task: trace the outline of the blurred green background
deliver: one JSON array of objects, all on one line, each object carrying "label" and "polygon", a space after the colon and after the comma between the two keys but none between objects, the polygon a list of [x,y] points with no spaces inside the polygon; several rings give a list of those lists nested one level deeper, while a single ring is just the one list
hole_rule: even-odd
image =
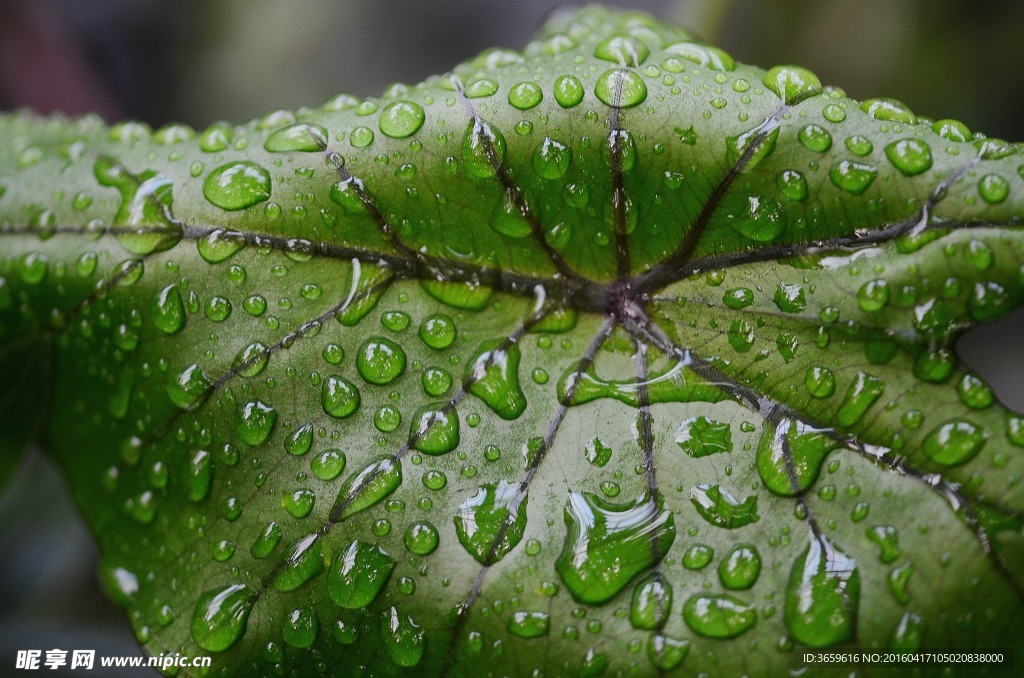
[{"label": "blurred green background", "polygon": [[[23,107],[75,115],[97,110],[109,121],[135,117],[156,127],[175,120],[200,128],[215,120],[244,121],[269,110],[319,104],[338,92],[372,97],[393,81],[415,82],[492,46],[518,48],[560,3],[549,0],[478,1],[350,0],[0,0],[0,109]],[[727,49],[738,60],[765,66],[793,62],[813,69],[826,84],[840,85],[853,97],[894,96],[923,116],[959,118],[972,129],[1014,141],[1024,138],[1024,3],[1014,0],[652,0],[616,3],[689,26],[696,34]],[[95,586],[96,551],[69,502],[60,477],[45,458],[34,451],[0,503],[0,676],[13,672],[15,649],[97,649],[102,655],[139,653],[122,617]],[[968,334],[958,346],[963,357],[990,380],[1004,403],[1023,410],[1024,314],[1017,315]]]}]

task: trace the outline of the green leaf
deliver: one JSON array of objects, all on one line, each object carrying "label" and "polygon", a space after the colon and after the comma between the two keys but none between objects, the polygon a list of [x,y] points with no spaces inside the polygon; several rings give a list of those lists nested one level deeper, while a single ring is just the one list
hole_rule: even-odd
[{"label": "green leaf", "polygon": [[394,86],[378,101],[339,96],[318,109],[273,113],[241,127],[163,128],[10,114],[0,118],[0,375],[4,376],[2,463],[9,467],[31,435],[53,453],[103,551],[102,580],[147,652],[213,656],[212,675],[333,672],[357,675],[581,673],[780,673],[793,668],[793,652],[808,647],[1021,649],[1024,425],[955,354],[952,343],[966,328],[1001,317],[1022,302],[1024,163],[1020,146],[972,136],[961,123],[920,119],[895,100],[854,101],[798,66],[758,70],[647,16],[592,8],[557,15],[521,53],[496,49],[416,87]]}]

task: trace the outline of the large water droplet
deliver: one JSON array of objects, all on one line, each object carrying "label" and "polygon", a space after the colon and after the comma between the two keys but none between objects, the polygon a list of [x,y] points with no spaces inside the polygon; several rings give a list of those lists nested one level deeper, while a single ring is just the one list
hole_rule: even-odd
[{"label": "large water droplet", "polygon": [[369,544],[356,540],[351,543],[344,552],[337,557],[331,566],[328,581],[328,591],[335,604],[346,609],[362,609],[374,601],[384,588],[397,562],[375,544]]},{"label": "large water droplet", "polygon": [[647,656],[654,667],[662,671],[671,671],[680,665],[687,655],[690,648],[690,640],[679,640],[659,633],[651,635],[647,647]]},{"label": "large water droplet", "polygon": [[270,135],[263,146],[268,152],[314,152],[326,150],[327,146],[328,133],[322,126],[306,123],[298,123],[281,128]]},{"label": "large water droplet", "polygon": [[771,68],[763,76],[762,81],[766,87],[780,97],[785,104],[791,104],[821,91],[822,87],[821,83],[817,76],[807,69],[799,66],[782,65]]},{"label": "large water droplet", "polygon": [[209,590],[200,596],[194,609],[191,622],[191,635],[198,646],[209,652],[222,652],[233,646],[244,634],[248,617],[256,598],[256,592],[244,585],[234,584],[222,588]]},{"label": "large water droplet", "polygon": [[748,238],[758,242],[770,242],[779,236],[783,231],[788,223],[788,219],[784,210],[779,202],[771,198],[755,196],[748,196],[746,208],[731,225],[735,229]]},{"label": "large water droplet", "polygon": [[428,555],[434,551],[439,544],[439,534],[436,527],[428,521],[418,521],[409,525],[404,535],[404,543],[407,549],[412,553],[416,555],[423,556]]},{"label": "large water droplet", "polygon": [[129,251],[135,254],[146,254],[169,249],[179,242],[183,233],[181,224],[172,218],[170,211],[173,203],[172,182],[168,177],[151,171],[146,171],[135,177],[112,159],[104,157],[96,161],[93,168],[96,179],[102,185],[116,188],[121,193],[121,202],[114,218],[115,234],[118,241]]},{"label": "large water droplet", "polygon": [[850,427],[860,421],[866,412],[884,393],[885,385],[880,379],[864,372],[858,372],[857,376],[848,389],[836,413],[836,420],[842,427]]},{"label": "large water droplet", "polygon": [[662,506],[662,501],[643,495],[631,503],[619,505],[610,503],[592,493],[571,492],[564,508],[564,520],[568,529],[563,549],[556,562],[556,569],[578,603],[601,603],[607,601],[624,588],[633,577],[659,562],[669,550],[675,538],[673,514]]},{"label": "large water droplet", "polygon": [[251,446],[261,445],[269,436],[277,420],[277,413],[274,408],[258,400],[246,403],[239,409],[236,421],[235,432],[241,440]]},{"label": "large water droplet", "polygon": [[212,483],[213,469],[211,455],[206,450],[197,450],[185,468],[184,478],[187,498],[191,501],[196,502],[206,499],[209,495]]},{"label": "large water droplet", "polygon": [[735,61],[731,55],[716,47],[689,41],[685,41],[668,45],[663,49],[667,53],[688,60],[710,70],[719,71],[731,71],[735,69]]},{"label": "large water droplet", "polygon": [[622,66],[637,67],[646,61],[650,54],[650,50],[644,42],[632,36],[622,35],[612,35],[601,42],[595,47],[594,54],[596,58],[615,63]]},{"label": "large water droplet", "polygon": [[781,496],[794,496],[807,490],[818,478],[825,456],[838,445],[821,430],[794,419],[784,418],[775,426],[766,425],[758,446],[756,458],[757,469],[762,481],[771,492]]},{"label": "large water droplet", "polygon": [[384,648],[389,658],[396,664],[402,667],[409,667],[416,666],[421,661],[424,651],[424,632],[412,618],[399,612],[394,606],[383,612],[380,618],[380,630]]},{"label": "large water droplet", "polygon": [[726,639],[738,636],[753,627],[758,619],[754,606],[730,594],[702,594],[692,596],[685,602],[683,610],[683,618],[689,628],[699,635],[711,638]]},{"label": "large water droplet", "polygon": [[153,315],[153,322],[157,329],[166,334],[174,334],[184,327],[186,316],[184,305],[180,290],[176,284],[171,284],[159,290],[153,300],[151,308]]},{"label": "large water droplet", "polygon": [[731,529],[741,527],[757,521],[761,518],[757,512],[757,495],[750,495],[741,501],[732,496],[728,491],[722,489],[716,484],[701,483],[692,488],[690,494],[691,502],[703,518],[713,525]]},{"label": "large water droplet", "polygon": [[499,340],[482,344],[467,370],[465,381],[470,384],[468,391],[477,396],[501,418],[507,420],[514,420],[522,414],[528,404],[519,383],[518,372],[521,352],[517,344],[512,344],[502,350]]},{"label": "large water droplet", "polygon": [[984,430],[971,422],[963,419],[954,419],[938,426],[928,434],[922,444],[922,448],[926,455],[934,461],[947,466],[960,465],[975,457],[985,444],[986,440],[986,434]]},{"label": "large water droplet", "polygon": [[425,111],[418,103],[407,101],[396,101],[390,103],[381,110],[378,122],[379,129],[384,135],[394,138],[406,138],[417,132],[422,126],[425,120]]},{"label": "large water droplet", "polygon": [[517,611],[509,617],[506,627],[509,632],[521,638],[537,638],[547,636],[549,632],[550,624],[550,616],[547,612],[531,611]]},{"label": "large water droplet", "polygon": [[359,470],[352,473],[346,480],[339,491],[338,496],[330,515],[332,522],[339,522],[378,503],[391,494],[402,484],[402,464],[391,456],[382,456],[376,458]]},{"label": "large water droplet", "polygon": [[535,148],[532,159],[532,164],[537,175],[546,179],[554,180],[562,178],[569,168],[572,160],[572,151],[568,146],[548,136]]},{"label": "large water droplet", "polygon": [[862,163],[846,160],[842,160],[833,165],[830,169],[829,174],[830,179],[834,185],[854,195],[860,195],[866,191],[877,175],[877,171],[873,166]]},{"label": "large water droplet", "polygon": [[854,560],[833,546],[825,537],[811,534],[809,545],[793,566],[786,594],[785,609],[786,624],[797,641],[813,648],[837,644],[850,639],[856,630],[856,620],[859,603],[859,575]]},{"label": "large water droplet", "polygon": [[701,416],[695,416],[683,421],[675,434],[675,441],[686,454],[692,457],[701,457],[713,454],[732,451],[731,427],[728,423],[720,422]]},{"label": "large water droplet", "polygon": [[661,573],[656,572],[647,575],[638,582],[633,592],[629,614],[630,622],[635,629],[654,630],[663,628],[668,621],[672,603],[673,592],[672,587]]},{"label": "large water droplet", "polygon": [[526,81],[515,84],[509,89],[508,98],[508,102],[514,107],[520,110],[527,110],[532,108],[539,104],[543,98],[543,93],[539,85],[533,82]]},{"label": "large water droplet", "polygon": [[507,144],[502,134],[489,123],[480,119],[474,119],[469,124],[463,136],[461,152],[464,167],[467,173],[476,178],[488,178],[496,175],[500,166],[504,163]]},{"label": "large water droplet", "polygon": [[271,193],[271,181],[269,172],[252,161],[238,161],[220,166],[211,172],[206,179],[203,186],[204,196],[213,204],[225,210],[231,211],[243,209],[267,200]]},{"label": "large water droplet", "polygon": [[411,422],[410,435],[413,448],[422,452],[433,455],[439,455],[452,451],[458,446],[460,439],[460,427],[458,415],[454,409],[450,410],[443,406],[433,405],[425,405],[413,417]]},{"label": "large water droplet", "polygon": [[527,494],[520,492],[520,485],[502,480],[495,484],[483,484],[474,496],[467,499],[461,504],[454,518],[455,527],[460,544],[481,564],[490,565],[500,560],[521,541],[526,525]]},{"label": "large water droplet", "polygon": [[311,646],[316,642],[316,635],[320,628],[320,620],[313,608],[309,607],[301,607],[288,612],[281,621],[281,636],[286,643],[301,650]]},{"label": "large water droplet", "polygon": [[363,379],[369,383],[379,385],[386,385],[392,382],[404,372],[406,365],[406,354],[400,345],[386,338],[380,337],[372,337],[363,342],[356,356],[356,367]]},{"label": "large water droplet", "polygon": [[890,98],[881,97],[865,100],[861,105],[861,109],[875,119],[890,122],[898,122],[908,124],[916,124],[917,118],[907,106],[898,100]]},{"label": "large water droplet", "polygon": [[607,70],[597,79],[594,92],[598,99],[610,107],[627,108],[637,106],[647,98],[648,90],[642,77],[634,71],[623,68]]},{"label": "large water droplet", "polygon": [[922,173],[930,169],[933,163],[930,147],[924,141],[914,138],[909,138],[892,142],[885,147],[885,153],[892,164],[905,176],[914,176]]},{"label": "large water droplet", "polygon": [[923,618],[911,611],[906,610],[894,629],[890,641],[889,648],[896,651],[911,652],[918,650],[922,644],[927,625]]},{"label": "large water droplet", "polygon": [[207,262],[213,264],[225,261],[245,246],[244,236],[239,233],[227,231],[223,229],[214,229],[205,236],[197,240],[197,249],[201,257]]},{"label": "large water droplet", "polygon": [[351,382],[343,377],[334,375],[330,375],[323,380],[321,390],[321,404],[324,411],[334,418],[342,419],[351,415],[359,408],[361,400],[358,388]]},{"label": "large water droplet", "polygon": [[719,579],[725,588],[736,590],[745,590],[751,588],[758,579],[761,569],[761,558],[755,546],[748,544],[738,544],[728,551],[720,562],[718,568]]},{"label": "large water droplet", "polygon": [[274,578],[273,585],[278,591],[286,592],[295,590],[323,571],[323,555],[319,533],[312,533],[299,538],[293,545],[280,570]]},{"label": "large water droplet", "polygon": [[198,364],[192,364],[184,369],[181,373],[171,378],[167,385],[166,390],[169,399],[178,407],[184,410],[192,410],[199,406],[203,401],[211,385],[209,378],[204,374]]}]

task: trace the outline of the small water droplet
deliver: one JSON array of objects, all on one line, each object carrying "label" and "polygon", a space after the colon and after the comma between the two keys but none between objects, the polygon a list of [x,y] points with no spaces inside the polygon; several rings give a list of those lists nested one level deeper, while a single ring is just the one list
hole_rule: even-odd
[{"label": "small water droplet", "polygon": [[277,413],[274,408],[258,400],[246,403],[238,411],[238,416],[236,420],[235,432],[242,441],[251,446],[261,445],[269,436],[277,420]]},{"label": "small water droplet", "polygon": [[165,334],[174,334],[184,327],[186,316],[184,305],[180,290],[176,284],[171,284],[159,290],[153,300],[152,306],[153,320],[155,327]]},{"label": "small water droplet", "polygon": [[554,85],[554,95],[557,103],[563,108],[571,108],[576,106],[583,100],[584,94],[584,88],[579,79],[571,75],[563,75],[556,79]]},{"label": "small water droplet", "polygon": [[514,107],[520,110],[528,110],[538,105],[543,100],[543,93],[539,85],[533,82],[519,82],[509,89],[508,98],[508,102]]},{"label": "small water droplet", "polygon": [[321,390],[321,404],[324,411],[331,416],[337,419],[342,419],[351,415],[359,408],[361,401],[359,390],[353,383],[343,377],[335,375],[329,375],[323,380]]},{"label": "small water droplet", "polygon": [[409,525],[404,535],[404,543],[407,549],[415,555],[426,556],[433,552],[438,546],[440,537],[437,528],[428,521],[418,521]]},{"label": "small water droplet", "polygon": [[752,587],[757,580],[761,570],[761,558],[755,546],[748,544],[738,544],[728,551],[720,562],[718,568],[719,579],[725,588],[735,590],[746,590]]}]

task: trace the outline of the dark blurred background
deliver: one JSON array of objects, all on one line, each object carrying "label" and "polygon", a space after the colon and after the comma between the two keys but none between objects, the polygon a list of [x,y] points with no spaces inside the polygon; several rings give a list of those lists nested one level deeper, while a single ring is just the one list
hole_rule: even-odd
[{"label": "dark blurred background", "polygon": [[[108,122],[133,117],[156,127],[175,120],[200,128],[218,119],[240,122],[274,109],[319,104],[338,92],[372,97],[393,81],[415,82],[491,46],[520,47],[560,2],[541,0],[485,3],[478,0],[387,0],[292,0],[0,0],[0,109],[27,107],[43,112],[100,113]],[[741,61],[763,66],[795,62],[813,69],[825,83],[842,86],[852,97],[895,96],[922,116],[959,118],[973,130],[1015,141],[1024,138],[1024,3],[1016,0],[635,0],[616,3],[687,25],[703,39],[719,44]],[[34,451],[0,502],[0,675],[12,673],[15,649],[97,649],[101,655],[139,653],[121,613],[108,603],[95,584],[96,554],[90,538],[68,501],[62,480],[45,457]],[[969,332],[957,347],[963,357],[989,380],[1002,400],[1016,410],[1023,410],[1024,314],[1017,313],[1000,322]]]}]

